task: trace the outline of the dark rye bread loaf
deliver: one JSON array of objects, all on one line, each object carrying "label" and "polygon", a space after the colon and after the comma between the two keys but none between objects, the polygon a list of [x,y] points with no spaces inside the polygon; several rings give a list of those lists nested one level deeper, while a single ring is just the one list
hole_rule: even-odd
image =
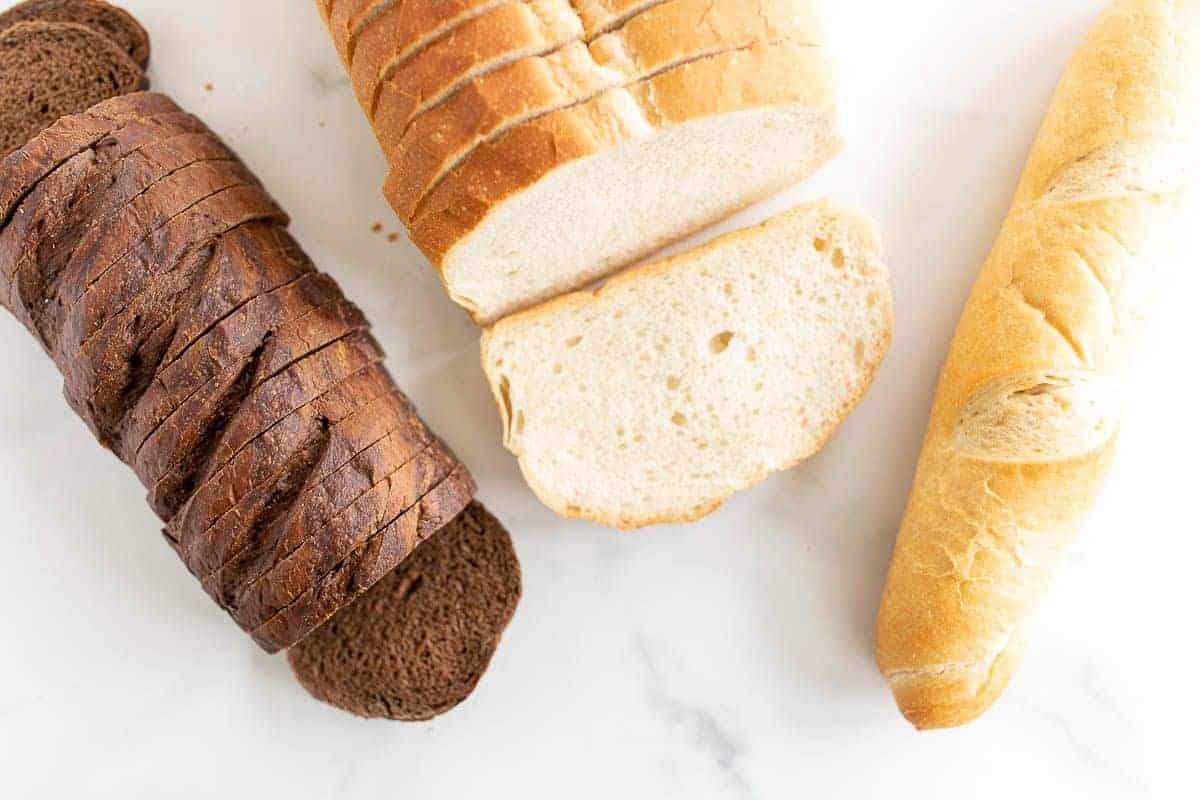
[{"label": "dark rye bread loaf", "polygon": [[61,117],[82,112],[100,101],[148,88],[148,80],[140,67],[113,41],[89,28],[71,23],[30,21],[18,23],[0,32],[0,139],[0,156],[11,153]]},{"label": "dark rye bread loaf", "polygon": [[[65,394],[102,443],[137,472],[166,526],[165,535],[209,591],[270,652],[293,645],[392,571],[424,540],[448,524],[469,503],[475,484],[448,448],[429,432],[390,378],[364,318],[285,232],[286,218],[243,164],[217,138],[170,103],[133,94],[54,124],[0,164],[0,300],[37,335],[64,375]],[[366,410],[385,419],[364,423]],[[371,448],[389,435],[387,448]]]},{"label": "dark rye bread loaf", "polygon": [[287,652],[289,661],[300,683],[316,698],[363,717],[415,720],[429,719],[453,708],[472,692],[489,663],[522,595],[521,571],[509,536],[501,524],[478,503],[472,503],[457,519],[418,548],[410,558],[351,605]]},{"label": "dark rye bread loaf", "polygon": [[82,25],[106,36],[119,46],[143,69],[148,65],[150,54],[150,41],[147,32],[133,16],[121,9],[99,0],[27,0],[0,14],[0,31],[20,22],[34,20],[45,22],[66,22]]}]

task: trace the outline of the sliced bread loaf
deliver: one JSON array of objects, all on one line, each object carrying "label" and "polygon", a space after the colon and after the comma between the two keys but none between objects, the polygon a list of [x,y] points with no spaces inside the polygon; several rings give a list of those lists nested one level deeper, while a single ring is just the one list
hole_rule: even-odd
[{"label": "sliced bread loaf", "polygon": [[892,319],[888,278],[873,223],[858,214],[823,202],[802,206],[756,227],[726,235],[697,250],[623,273],[596,292],[579,292],[503,320],[482,336],[482,361],[503,420],[505,445],[517,456],[528,483],[548,506],[564,516],[587,518],[621,528],[694,520],[714,510],[731,494],[816,453],[866,391],[890,342]]},{"label": "sliced bread loaf", "polygon": [[522,591],[521,570],[508,532],[481,504],[473,503],[452,523],[421,546],[395,570],[355,602],[288,651],[288,660],[300,683],[318,699],[360,716],[422,721],[446,712],[470,696],[488,665],[514,613]]},{"label": "sliced bread loaf", "polygon": [[629,85],[689,61],[748,46],[758,41],[816,42],[821,37],[809,3],[792,0],[670,0],[640,14],[613,31],[590,42],[576,42],[550,54],[526,58],[478,77],[412,123],[396,151],[389,154],[390,168],[385,190],[400,218],[407,221],[428,189],[467,158],[470,151],[483,141],[495,139],[518,124],[567,106],[584,102],[607,89]]},{"label": "sliced bread loaf", "polygon": [[839,150],[828,58],[824,48],[782,42],[764,43],[687,63],[625,89],[611,90],[581,104],[567,107],[515,126],[493,141],[484,142],[421,201],[408,226],[412,239],[436,265],[451,296],[483,324],[590,283],[670,243],[809,176]]},{"label": "sliced bread loaf", "polygon": [[142,70],[118,44],[88,27],[71,23],[27,21],[17,23],[0,33],[0,73],[6,77],[0,83],[0,157],[21,147],[34,136],[64,116],[81,112],[103,100],[147,88],[148,82]]},{"label": "sliced bread loaf", "polygon": [[106,36],[117,44],[143,69],[147,66],[150,56],[150,41],[147,32],[134,17],[122,9],[100,0],[27,0],[0,14],[0,32],[21,21],[68,22],[83,25]]},{"label": "sliced bread loaf", "polygon": [[[414,118],[445,98],[457,88],[478,75],[526,56],[551,51],[581,37],[583,33],[582,24],[567,0],[529,0],[501,5],[456,27],[446,35],[407,58],[395,58],[364,78],[351,77],[356,83],[377,81],[369,114],[385,152],[392,151]],[[355,71],[372,60],[361,56],[356,62]]]}]

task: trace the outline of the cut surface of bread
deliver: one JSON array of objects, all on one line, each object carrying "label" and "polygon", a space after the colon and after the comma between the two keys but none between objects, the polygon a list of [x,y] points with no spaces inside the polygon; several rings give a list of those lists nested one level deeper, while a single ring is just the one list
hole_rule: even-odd
[{"label": "cut surface of bread", "polygon": [[391,152],[402,138],[413,119],[448,96],[457,88],[478,75],[526,56],[549,52],[583,36],[581,22],[566,0],[529,0],[505,4],[464,23],[408,58],[390,63],[381,68],[369,115],[384,151]]},{"label": "cut surface of bread", "polygon": [[817,42],[821,37],[808,0],[669,0],[637,15],[618,28],[587,43],[576,41],[550,54],[528,57],[480,76],[452,94],[447,100],[415,119],[397,149],[389,155],[390,168],[385,191],[402,220],[409,220],[426,191],[466,158],[475,146],[535,117],[587,100],[605,90],[633,84],[683,63],[765,41]]},{"label": "cut surface of bread", "polygon": [[419,547],[405,562],[355,602],[288,651],[288,660],[299,682],[316,698],[362,717],[402,720],[426,720],[451,710],[471,694],[491,660],[520,600],[522,585],[520,566],[507,531],[481,504],[473,503],[447,527]]},{"label": "cut surface of bread", "polygon": [[892,320],[888,277],[873,224],[857,213],[823,202],[799,207],[758,226],[726,235],[699,249],[622,273],[598,291],[575,293],[503,320],[482,336],[482,361],[503,420],[505,444],[518,457],[527,482],[549,507],[564,516],[582,517],[621,528],[694,520],[714,510],[733,493],[815,454],[865,393],[890,343]]},{"label": "cut surface of bread", "polygon": [[147,32],[134,17],[122,9],[100,0],[27,0],[0,14],[0,32],[21,21],[66,22],[79,24],[92,29],[106,36],[117,44],[143,69],[147,66],[150,56],[150,41]]},{"label": "cut surface of bread", "polygon": [[467,160],[425,196],[408,226],[413,240],[436,265],[451,297],[483,324],[587,284],[811,175],[840,149],[825,49],[782,42],[759,44],[683,64],[630,87],[607,91],[584,103],[564,108],[515,126],[495,140],[479,145]]},{"label": "cut surface of bread", "polygon": [[22,146],[34,136],[64,116],[81,112],[106,99],[145,89],[149,83],[141,69],[122,48],[104,35],[84,26],[71,23],[27,21],[18,23],[0,33],[0,73],[6,77],[0,83],[0,155],[6,155]]}]

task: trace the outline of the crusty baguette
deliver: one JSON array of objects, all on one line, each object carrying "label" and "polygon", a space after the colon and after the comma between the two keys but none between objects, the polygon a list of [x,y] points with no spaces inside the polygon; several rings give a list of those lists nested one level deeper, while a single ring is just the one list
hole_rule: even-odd
[{"label": "crusty baguette", "polygon": [[714,510],[733,493],[815,454],[864,394],[891,340],[891,294],[874,224],[855,212],[816,202],[669,259],[623,272],[598,291],[572,294],[502,320],[482,336],[482,360],[503,421],[505,445],[517,456],[528,483],[548,506],[564,516],[583,517],[620,528],[694,520]]},{"label": "crusty baguette", "polygon": [[952,727],[976,719],[998,698],[1018,666],[1031,617],[1057,565],[1093,505],[1112,460],[1120,421],[1121,379],[1143,310],[1138,289],[1161,258],[1156,252],[1188,177],[1195,134],[1199,2],[1195,0],[1117,0],[1091,29],[1067,69],[1033,149],[1012,208],[966,306],[942,376],[908,509],[897,542],[877,621],[876,657],[904,715],[918,728]]},{"label": "crusty baguette", "polygon": [[451,297],[483,324],[594,281],[679,238],[807,177],[836,153],[842,144],[836,128],[828,58],[823,48],[785,42],[763,43],[686,63],[626,88],[607,91],[584,103],[564,108],[515,126],[494,141],[484,142],[421,201],[408,227],[413,240],[436,265]]},{"label": "crusty baguette", "polygon": [[388,154],[390,166],[385,192],[401,219],[407,221],[428,189],[469,156],[469,151],[482,142],[496,138],[516,125],[569,105],[584,102],[604,90],[630,85],[685,62],[748,46],[755,42],[787,40],[799,43],[819,40],[819,32],[811,5],[790,0],[668,0],[630,19],[620,27],[589,42],[575,42],[550,54],[529,57],[478,77],[412,123],[396,150]]}]

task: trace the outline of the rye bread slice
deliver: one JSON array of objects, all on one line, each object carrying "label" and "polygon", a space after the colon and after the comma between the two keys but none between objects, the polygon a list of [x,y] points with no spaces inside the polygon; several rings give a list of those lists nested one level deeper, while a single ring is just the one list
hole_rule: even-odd
[{"label": "rye bread slice", "polygon": [[459,465],[448,449],[442,446],[431,446],[382,479],[347,507],[339,512],[299,547],[273,566],[268,572],[240,589],[226,606],[242,626],[251,629],[265,622],[287,606],[322,576],[327,574],[374,535],[409,511],[430,492],[435,491]]},{"label": "rye bread slice", "polygon": [[167,142],[205,135],[196,132],[190,115],[169,115],[181,117],[173,122],[153,125],[132,123],[120,131],[128,141],[117,140],[114,133],[77,155],[45,178],[23,203],[20,212],[0,237],[21,253],[12,265],[12,305],[28,317],[45,346],[53,353],[61,308],[58,289],[67,269],[80,266],[74,258],[82,242],[96,235],[125,205],[130,198],[143,191],[162,169],[153,163]]},{"label": "rye bread slice", "polygon": [[[107,321],[129,307],[155,273],[165,273],[175,280],[188,273],[184,266],[202,267],[204,259],[186,260],[186,256],[212,236],[252,221],[276,218],[282,213],[257,185],[242,184],[212,193],[150,234],[90,287],[81,298],[72,302],[71,298],[79,289],[67,286],[60,294],[68,304],[60,328],[59,348],[69,361],[65,370],[69,402],[87,418],[93,413],[89,403],[102,375],[107,371],[124,369],[121,357],[90,345],[84,353],[84,346]],[[98,428],[105,446],[113,446],[115,430]]]},{"label": "rye bread slice", "polygon": [[[407,419],[380,439],[370,442],[349,460],[333,469],[315,469],[312,483],[301,492],[286,514],[270,518],[261,512],[269,505],[261,498],[279,481],[255,489],[239,503],[239,519],[244,517],[240,509],[248,505],[253,509],[253,524],[247,525],[238,520],[232,525],[225,523],[234,515],[226,514],[210,531],[233,529],[233,535],[214,533],[209,538],[212,543],[220,543],[227,554],[220,567],[201,579],[208,592],[224,607],[230,607],[236,595],[270,572],[317,536],[329,537],[328,527],[369,491],[385,479],[391,480],[416,459],[441,452],[442,444],[429,441],[422,446],[415,443],[422,438],[432,438],[412,409]],[[347,448],[347,431],[331,432],[325,460],[336,465]],[[332,443],[338,437],[340,448]]]},{"label": "rye bread slice", "polygon": [[[177,542],[177,548],[193,573],[202,579],[229,563],[246,545],[267,546],[266,539],[275,535],[307,537],[316,527],[291,533],[293,517],[305,521],[304,509],[315,501],[307,495],[328,490],[327,483],[343,480],[342,469],[383,435],[377,432],[410,425],[404,399],[380,365],[349,378],[317,402],[299,409],[252,442],[197,490],[183,510],[167,526],[167,537]],[[244,529],[259,513],[260,490],[277,481],[289,467],[289,453],[296,451],[323,425],[330,431],[323,459],[312,471],[308,488],[298,497],[282,530],[263,531],[264,538],[254,541]],[[368,413],[380,415],[377,421],[366,422]]]},{"label": "rye bread slice", "polygon": [[0,14],[0,31],[20,22],[33,20],[45,22],[66,22],[81,25],[105,36],[114,42],[143,70],[147,67],[150,56],[150,41],[147,32],[133,16],[121,9],[100,0],[27,0]]},{"label": "rye bread slice", "polygon": [[356,601],[290,649],[287,658],[299,682],[317,699],[362,717],[412,721],[427,720],[451,710],[471,694],[488,667],[523,593],[521,569],[508,531],[477,501]]},{"label": "rye bread slice", "polygon": [[0,73],[6,76],[0,88],[0,154],[6,155],[19,148],[61,117],[83,111],[104,99],[148,88],[148,81],[141,69],[121,48],[105,36],[79,24],[32,21],[17,23],[0,33]]},{"label": "rye bread slice", "polygon": [[477,487],[466,468],[461,465],[411,509],[359,547],[334,569],[250,634],[267,652],[275,652],[295,644],[389,573],[423,541],[446,525],[469,504]]},{"label": "rye bread slice", "polygon": [[[286,467],[287,454],[299,448],[310,432],[324,420],[337,435],[339,425],[395,390],[386,369],[380,364],[374,364],[343,381],[316,401],[301,407],[252,440],[201,484],[167,526],[166,536],[178,542],[181,555],[195,574],[202,577],[220,566],[226,556],[220,550],[225,546],[211,530],[255,488],[271,480]],[[342,445],[339,436],[331,438],[331,450]],[[351,458],[353,453],[345,453],[345,459]]]}]

